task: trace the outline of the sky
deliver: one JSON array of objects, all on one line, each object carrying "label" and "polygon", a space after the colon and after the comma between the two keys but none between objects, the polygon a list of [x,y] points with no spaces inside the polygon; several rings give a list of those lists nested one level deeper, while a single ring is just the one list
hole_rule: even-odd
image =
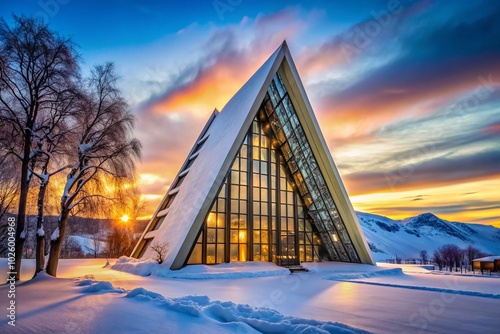
[{"label": "sky", "polygon": [[465,1],[441,2],[428,0],[352,1],[274,1],[263,3],[245,0],[185,1],[134,1],[20,0],[0,2],[0,15],[8,20],[11,13],[40,16],[53,30],[71,38],[78,45],[82,62],[81,71],[84,76],[93,65],[107,61],[115,62],[124,95],[137,116],[135,134],[143,143],[143,155],[139,170],[141,189],[152,214],[177,173],[213,108],[221,110],[225,104],[283,41],[287,41],[323,133],[355,209],[400,219],[429,211],[447,220],[500,226],[500,22],[500,4],[495,1]]}]

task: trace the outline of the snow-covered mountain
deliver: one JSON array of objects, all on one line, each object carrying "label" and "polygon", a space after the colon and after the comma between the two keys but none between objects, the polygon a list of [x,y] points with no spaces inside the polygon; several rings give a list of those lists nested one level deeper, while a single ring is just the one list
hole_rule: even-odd
[{"label": "snow-covered mountain", "polygon": [[455,244],[462,248],[472,245],[486,253],[500,254],[500,229],[492,226],[451,222],[441,219],[431,213],[426,213],[402,220],[395,220],[382,216],[360,212],[356,212],[376,262],[392,258],[419,258],[420,251],[426,250],[430,257],[436,249],[445,244]]}]

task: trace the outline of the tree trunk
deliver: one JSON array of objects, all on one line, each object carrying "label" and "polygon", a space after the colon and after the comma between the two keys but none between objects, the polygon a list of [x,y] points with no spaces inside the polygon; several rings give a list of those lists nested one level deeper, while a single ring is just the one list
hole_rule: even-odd
[{"label": "tree trunk", "polygon": [[15,279],[20,281],[21,269],[21,264],[25,239],[26,238],[21,238],[21,234],[24,230],[25,226],[26,212],[27,199],[29,187],[28,178],[28,174],[30,158],[31,134],[30,136],[29,130],[26,130],[24,142],[23,156],[21,169],[20,192],[18,214],[16,224],[15,260]]},{"label": "tree trunk", "polygon": [[45,259],[45,236],[40,236],[38,233],[39,230],[43,228],[43,220],[44,200],[48,182],[42,180],[39,190],[38,199],[37,227],[36,228],[36,256],[35,254],[36,262],[35,272],[34,277],[39,272],[43,271],[44,267]]},{"label": "tree trunk", "polygon": [[63,208],[60,215],[58,224],[59,232],[59,236],[54,240],[50,240],[50,246],[49,257],[46,269],[47,274],[51,275],[55,277],[57,272],[58,263],[61,251],[66,229],[67,221],[69,214],[68,208]]}]

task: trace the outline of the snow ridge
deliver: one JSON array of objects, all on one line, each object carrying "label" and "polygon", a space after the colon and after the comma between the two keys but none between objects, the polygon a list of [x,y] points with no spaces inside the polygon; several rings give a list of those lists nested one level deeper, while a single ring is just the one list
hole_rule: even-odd
[{"label": "snow ridge", "polygon": [[251,328],[259,332],[268,333],[337,333],[368,333],[365,331],[359,330],[337,322],[326,322],[283,315],[277,311],[267,308],[255,308],[245,304],[238,304],[231,302],[212,301],[206,296],[188,296],[180,298],[166,298],[156,293],[147,290],[143,288],[137,288],[127,293],[126,298],[136,298],[148,301],[153,301],[167,309],[191,315],[197,317],[206,317],[218,322],[229,323],[236,323],[240,325],[242,332],[247,332]]},{"label": "snow ridge", "polygon": [[256,331],[260,332],[287,333],[340,333],[344,334],[351,333],[369,333],[337,322],[327,322],[284,315],[275,310],[261,307],[252,307],[246,304],[237,304],[233,302],[212,301],[206,296],[187,296],[179,298],[168,298],[141,287],[128,291],[120,288],[116,288],[108,281],[96,281],[89,279],[84,279],[76,284],[82,287],[81,292],[86,293],[126,293],[124,298],[132,298],[146,302],[152,302],[156,305],[172,311],[195,317],[204,317],[210,321],[222,323],[230,323],[238,326],[238,332],[251,332]]}]

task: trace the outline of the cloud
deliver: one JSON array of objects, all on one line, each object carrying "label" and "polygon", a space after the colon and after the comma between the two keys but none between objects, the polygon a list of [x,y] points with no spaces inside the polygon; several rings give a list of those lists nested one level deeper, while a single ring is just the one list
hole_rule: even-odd
[{"label": "cloud", "polygon": [[[378,49],[371,52],[371,64],[361,63],[363,73],[347,81],[337,78],[318,83],[314,86],[328,86],[323,95],[316,98],[317,109],[328,123],[335,122],[337,131],[345,136],[372,130],[381,125],[412,116],[426,115],[446,106],[464,94],[471,93],[478,90],[484,95],[484,80],[491,77],[491,84],[487,89],[498,89],[500,82],[500,24],[497,18],[500,14],[500,6],[490,3],[488,12],[481,11],[481,15],[473,20],[461,11],[444,22],[435,22],[431,9],[419,14],[416,18],[404,20],[393,32],[392,40],[384,52],[385,45],[377,45]],[[380,60],[386,56],[387,61]],[[393,55],[396,49],[397,55]]]},{"label": "cloud", "polygon": [[398,168],[382,171],[366,171],[349,174],[344,177],[350,191],[355,194],[389,191],[398,191],[422,189],[426,189],[439,186],[494,178],[500,176],[500,149],[487,151],[476,154],[451,158],[443,157],[427,160],[417,164],[403,164]]}]

